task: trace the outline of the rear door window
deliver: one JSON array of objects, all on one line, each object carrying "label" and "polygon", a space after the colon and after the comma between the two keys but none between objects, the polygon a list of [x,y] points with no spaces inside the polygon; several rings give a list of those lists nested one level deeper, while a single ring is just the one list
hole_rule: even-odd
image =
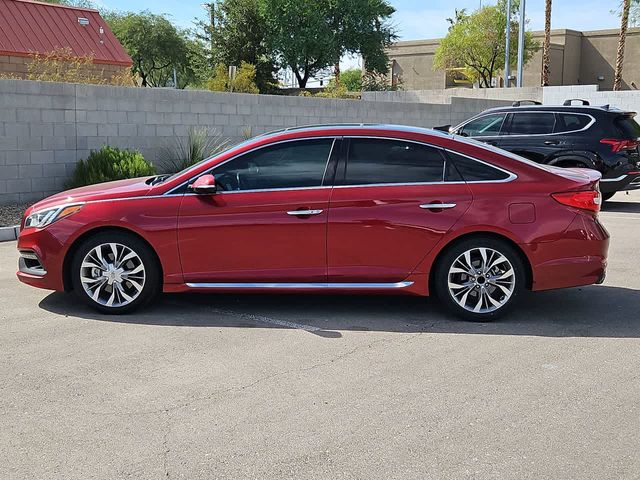
[{"label": "rear door window", "polygon": [[343,184],[348,185],[423,183],[443,182],[445,160],[439,149],[421,144],[396,140],[379,139],[351,138],[349,144],[348,159],[344,173],[344,179]]},{"label": "rear door window", "polygon": [[551,112],[522,112],[520,113],[514,113],[510,114],[511,119],[506,134],[511,135],[537,135],[553,133],[555,124],[555,114]]},{"label": "rear door window", "polygon": [[592,121],[591,117],[586,115],[570,113],[556,113],[556,120],[555,133],[562,133],[582,130]]}]

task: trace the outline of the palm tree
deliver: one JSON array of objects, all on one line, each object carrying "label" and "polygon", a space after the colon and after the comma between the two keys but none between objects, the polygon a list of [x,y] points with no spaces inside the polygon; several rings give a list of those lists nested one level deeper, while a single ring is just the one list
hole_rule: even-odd
[{"label": "palm tree", "polygon": [[629,20],[629,15],[631,3],[631,0],[623,0],[621,15],[621,24],[619,42],[616,59],[613,90],[620,90],[622,85],[622,74],[626,36]]},{"label": "palm tree", "polygon": [[545,24],[543,48],[542,68],[541,81],[542,86],[549,86],[549,79],[550,49],[551,23],[551,18],[552,0],[545,0]]}]

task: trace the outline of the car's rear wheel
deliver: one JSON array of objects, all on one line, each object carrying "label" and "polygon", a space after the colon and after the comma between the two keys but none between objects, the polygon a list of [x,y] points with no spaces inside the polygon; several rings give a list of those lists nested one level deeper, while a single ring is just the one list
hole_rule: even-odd
[{"label": "car's rear wheel", "polygon": [[99,311],[112,314],[119,314],[129,312],[144,305],[157,295],[160,289],[160,270],[155,256],[146,243],[133,235],[122,232],[104,232],[91,237],[82,243],[76,252],[71,265],[74,290],[81,300]]},{"label": "car's rear wheel", "polygon": [[512,306],[525,286],[525,268],[518,252],[506,242],[493,238],[475,237],[461,242],[444,252],[437,265],[434,278],[434,286],[437,294],[443,304],[456,315],[465,319],[475,321],[491,321],[505,314]]}]

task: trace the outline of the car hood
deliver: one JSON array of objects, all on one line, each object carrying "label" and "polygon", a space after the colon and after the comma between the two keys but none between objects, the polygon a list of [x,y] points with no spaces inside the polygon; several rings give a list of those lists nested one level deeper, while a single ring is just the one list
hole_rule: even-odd
[{"label": "car hood", "polygon": [[46,198],[33,205],[28,211],[40,210],[51,206],[71,203],[113,199],[120,198],[145,196],[153,188],[145,182],[151,177],[137,178],[108,182],[77,188],[65,191]]}]

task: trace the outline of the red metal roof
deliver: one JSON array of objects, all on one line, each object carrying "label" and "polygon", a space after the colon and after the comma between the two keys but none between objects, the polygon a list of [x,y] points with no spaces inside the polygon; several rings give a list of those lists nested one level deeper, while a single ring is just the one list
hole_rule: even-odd
[{"label": "red metal roof", "polygon": [[[71,48],[74,54],[80,56],[94,55],[94,63],[130,66],[133,62],[97,10],[44,3],[26,0],[0,0],[0,55],[28,56],[33,53],[45,54],[60,48]],[[88,25],[81,25],[78,18],[83,18],[89,21]]]}]

